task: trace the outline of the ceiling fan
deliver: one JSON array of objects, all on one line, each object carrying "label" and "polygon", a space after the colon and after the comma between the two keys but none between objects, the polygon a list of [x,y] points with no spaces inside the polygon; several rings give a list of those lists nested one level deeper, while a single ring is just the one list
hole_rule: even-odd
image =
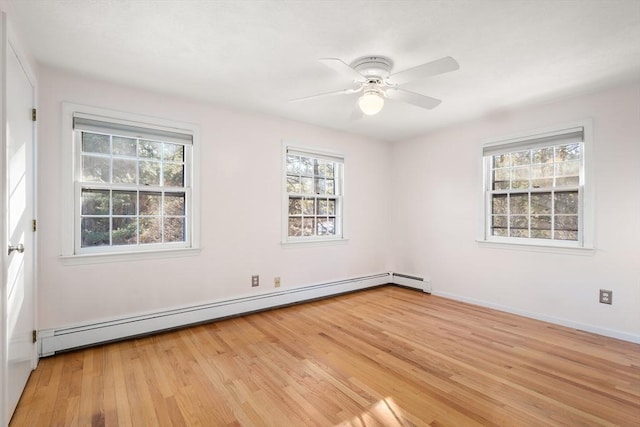
[{"label": "ceiling fan", "polygon": [[323,93],[291,100],[290,102],[295,102],[336,95],[346,95],[363,92],[358,101],[359,110],[366,115],[375,115],[382,110],[385,98],[407,103],[426,109],[432,109],[440,104],[441,100],[400,88],[401,85],[412,81],[460,69],[456,60],[449,56],[414,67],[391,75],[393,63],[390,58],[382,56],[366,56],[355,60],[349,65],[337,58],[325,58],[318,60],[333,70],[356,83],[358,87]]}]

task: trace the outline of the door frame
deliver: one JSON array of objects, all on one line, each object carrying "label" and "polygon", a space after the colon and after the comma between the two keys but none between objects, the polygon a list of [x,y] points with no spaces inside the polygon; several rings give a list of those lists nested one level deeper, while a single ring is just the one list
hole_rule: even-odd
[{"label": "door frame", "polygon": [[[31,103],[37,111],[37,92],[38,88],[36,76],[33,68],[6,13],[0,9],[0,91],[1,95],[0,104],[0,200],[0,219],[2,226],[1,240],[3,245],[0,249],[4,251],[8,243],[6,233],[6,211],[7,207],[6,180],[6,146],[7,142],[6,123],[6,117],[7,59],[11,49],[14,51],[21,66],[33,89]],[[3,255],[0,259],[0,359],[0,419],[0,426],[9,421],[8,406],[8,370],[7,299],[6,268]],[[27,160],[31,162],[32,177],[31,200],[32,206],[32,219],[37,220],[37,127],[35,120],[32,124],[32,158]],[[34,328],[37,332],[37,255],[38,251],[37,234],[32,234],[31,262],[29,266],[33,284],[33,320]],[[32,369],[36,369],[38,362],[38,342],[33,346]]]}]

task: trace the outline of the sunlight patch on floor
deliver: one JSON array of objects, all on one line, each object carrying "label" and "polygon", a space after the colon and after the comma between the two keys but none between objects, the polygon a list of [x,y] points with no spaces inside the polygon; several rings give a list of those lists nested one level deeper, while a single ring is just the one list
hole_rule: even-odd
[{"label": "sunlight patch on floor", "polygon": [[409,422],[402,409],[395,403],[390,396],[377,402],[366,411],[348,421],[344,421],[335,427],[344,427],[348,426],[361,427],[370,427],[374,426],[397,427],[414,425]]}]

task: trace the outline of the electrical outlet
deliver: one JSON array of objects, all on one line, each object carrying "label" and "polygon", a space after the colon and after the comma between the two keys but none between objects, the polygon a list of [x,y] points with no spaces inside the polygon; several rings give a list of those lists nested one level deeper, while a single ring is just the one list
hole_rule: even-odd
[{"label": "electrical outlet", "polygon": [[280,287],[281,282],[280,277],[275,277],[274,280],[274,287],[278,288],[279,287]]},{"label": "electrical outlet", "polygon": [[612,303],[612,292],[613,291],[609,290],[600,289],[599,294],[599,302],[603,304],[607,304],[611,305]]},{"label": "electrical outlet", "polygon": [[259,286],[259,275],[252,275],[251,280],[251,285],[252,287],[256,287]]}]

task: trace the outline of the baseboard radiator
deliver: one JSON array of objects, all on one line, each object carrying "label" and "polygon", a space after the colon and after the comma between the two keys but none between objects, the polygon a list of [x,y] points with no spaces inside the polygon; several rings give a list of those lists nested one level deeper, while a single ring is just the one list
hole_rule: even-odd
[{"label": "baseboard radiator", "polygon": [[[225,318],[341,294],[392,283],[398,280],[411,283],[423,280],[387,273],[383,273],[337,281],[317,284],[285,290],[224,300],[205,304],[105,321],[65,328],[42,330],[38,332],[39,355],[43,357],[52,355],[59,352],[114,341],[221,319]],[[404,283],[396,283],[407,287]]]},{"label": "baseboard radiator", "polygon": [[392,283],[403,287],[407,287],[417,289],[430,294],[431,292],[431,286],[430,281],[418,276],[399,273],[392,272],[390,274],[392,278]]}]

